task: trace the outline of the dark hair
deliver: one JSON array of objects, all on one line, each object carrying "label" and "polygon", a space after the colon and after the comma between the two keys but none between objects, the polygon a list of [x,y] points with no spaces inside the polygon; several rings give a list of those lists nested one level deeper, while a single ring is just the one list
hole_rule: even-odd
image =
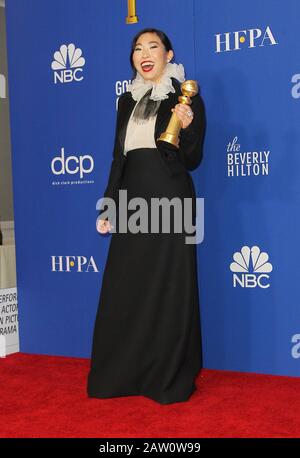
[{"label": "dark hair", "polygon": [[133,72],[132,80],[136,77],[137,72],[134,66],[133,59],[133,53],[137,42],[140,36],[145,33],[154,33],[159,37],[163,44],[167,53],[168,51],[172,50],[173,52],[173,47],[170,40],[166,34],[162,31],[155,28],[145,28],[136,34],[132,40],[130,58],[130,62]]}]

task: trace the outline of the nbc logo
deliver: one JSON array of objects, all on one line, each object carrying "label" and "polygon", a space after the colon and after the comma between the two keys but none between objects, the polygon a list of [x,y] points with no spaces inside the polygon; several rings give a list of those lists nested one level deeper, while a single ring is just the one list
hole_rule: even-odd
[{"label": "nbc logo", "polygon": [[235,287],[238,285],[244,288],[253,288],[257,286],[261,288],[269,288],[269,274],[273,269],[272,265],[269,261],[268,263],[269,257],[266,252],[262,252],[258,246],[252,246],[251,248],[247,246],[243,246],[240,252],[235,252],[233,256],[234,261],[230,265],[230,269],[233,273],[233,286]]},{"label": "nbc logo", "polygon": [[54,59],[51,64],[51,67],[54,72],[54,83],[57,84],[57,82],[64,83],[68,83],[74,81],[80,81],[83,79],[82,72],[83,72],[82,68],[85,64],[85,60],[82,55],[82,51],[80,48],[76,48],[74,44],[72,43],[68,45],[62,45],[59,51],[54,52]]}]

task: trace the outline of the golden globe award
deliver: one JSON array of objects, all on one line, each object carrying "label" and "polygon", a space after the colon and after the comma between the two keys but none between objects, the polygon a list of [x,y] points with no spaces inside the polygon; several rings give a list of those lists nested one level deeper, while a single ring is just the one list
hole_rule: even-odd
[{"label": "golden globe award", "polygon": [[126,18],[126,23],[129,24],[136,23],[138,22],[138,18],[136,14],[136,1],[134,0],[128,0],[128,14]]},{"label": "golden globe award", "polygon": [[[162,141],[170,143],[179,149],[179,133],[182,127],[182,124],[175,112],[173,112],[167,127],[166,131],[162,133],[158,139],[158,141]],[[187,105],[191,105],[192,101],[191,102],[191,97],[195,96],[198,92],[198,85],[196,80],[185,80],[181,85],[181,91],[183,95],[179,96],[178,99],[179,103]]]}]

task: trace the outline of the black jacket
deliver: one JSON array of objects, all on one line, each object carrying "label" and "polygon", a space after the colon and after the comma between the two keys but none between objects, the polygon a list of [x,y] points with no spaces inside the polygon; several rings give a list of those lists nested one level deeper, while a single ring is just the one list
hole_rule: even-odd
[{"label": "black jacket", "polygon": [[[178,96],[181,95],[180,84],[175,78],[172,78],[173,86],[176,92],[168,94],[170,98],[162,100],[157,113],[155,128],[155,139],[157,148],[160,153],[162,166],[170,176],[188,171],[192,171],[198,167],[202,159],[203,153],[203,144],[206,127],[206,120],[204,104],[200,93],[193,97],[191,107],[194,113],[194,117],[190,125],[186,128],[180,130],[180,145],[179,149],[165,142],[157,141],[161,133],[165,131],[172,114],[171,110],[178,102]],[[112,197],[117,205],[118,199],[118,193],[124,165],[126,161],[126,157],[123,153],[127,126],[130,116],[135,105],[135,101],[130,92],[125,92],[119,97],[113,156],[108,183],[103,197]],[[102,206],[99,215],[103,212]]]}]

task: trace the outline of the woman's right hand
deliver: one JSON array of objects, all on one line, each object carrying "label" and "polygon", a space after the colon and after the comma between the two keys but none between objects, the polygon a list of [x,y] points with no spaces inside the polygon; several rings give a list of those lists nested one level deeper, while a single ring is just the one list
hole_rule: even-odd
[{"label": "woman's right hand", "polygon": [[96,227],[98,232],[102,234],[105,234],[110,231],[113,227],[111,224],[108,220],[98,219],[97,222]]}]

